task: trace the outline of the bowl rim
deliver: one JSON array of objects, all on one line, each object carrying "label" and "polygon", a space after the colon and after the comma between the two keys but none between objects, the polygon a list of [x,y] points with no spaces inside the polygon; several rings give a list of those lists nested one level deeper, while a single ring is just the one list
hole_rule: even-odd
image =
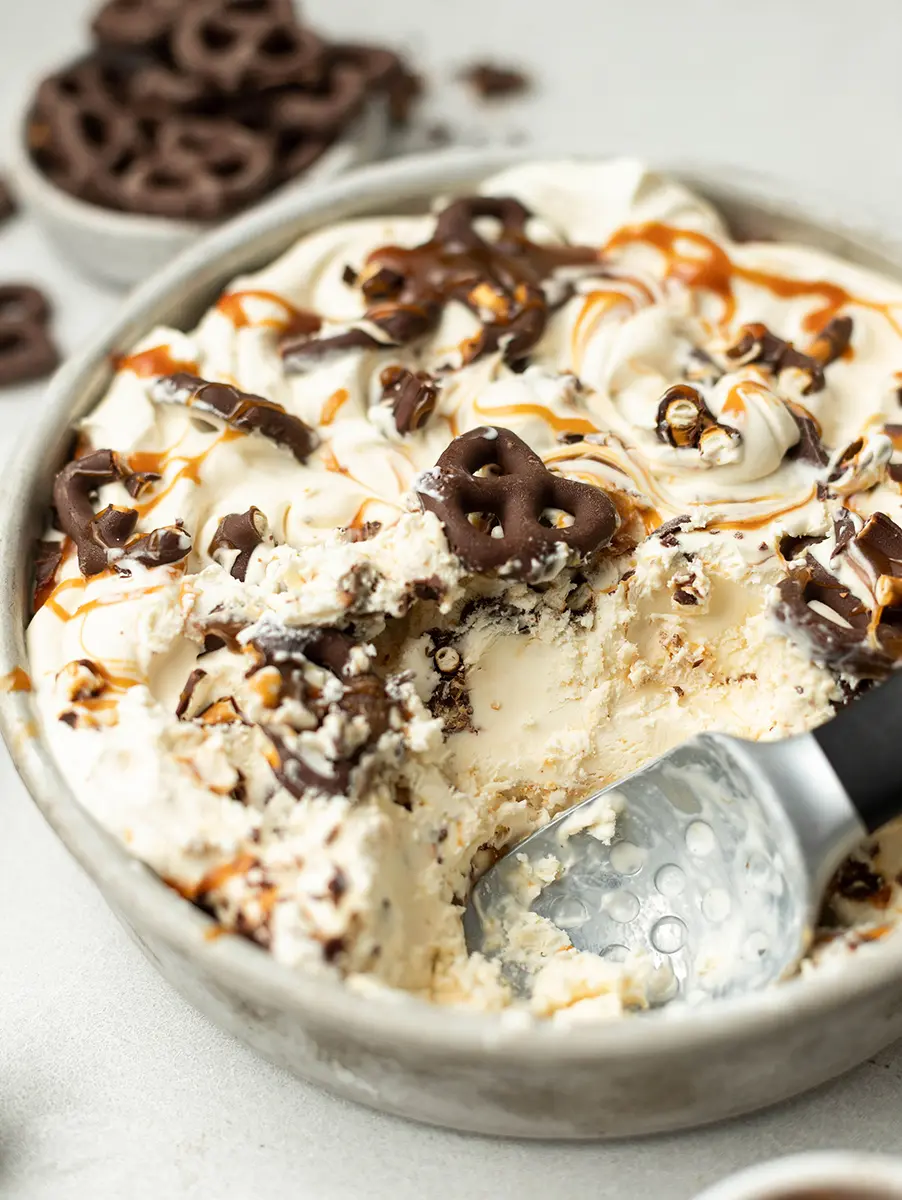
[{"label": "bowl rim", "polygon": [[[755,1164],[725,1178],[697,1195],[694,1200],[792,1200],[794,1188],[799,1188],[797,1200],[804,1200],[809,1188],[855,1188],[863,1186],[889,1190],[872,1192],[872,1200],[889,1200],[893,1197],[902,1197],[902,1159],[888,1154],[856,1151],[830,1150],[797,1153]],[[867,1200],[869,1193],[862,1193],[862,1200]]]},{"label": "bowl rim", "polygon": [[208,222],[119,210],[84,200],[56,186],[34,161],[28,149],[27,130],[34,99],[33,90],[29,90],[25,102],[17,109],[9,151],[9,170],[15,186],[29,201],[45,210],[52,210],[58,218],[106,236],[165,242],[204,236],[251,211],[255,211],[302,186],[312,186],[326,182],[374,156],[372,146],[384,147],[387,137],[388,116],[384,99],[372,97],[342,135],[334,140],[313,163],[298,175],[285,181],[251,205],[224,219]]},{"label": "bowl rim", "polygon": [[[216,935],[217,924],[171,888],[100,826],[70,791],[41,735],[30,693],[7,686],[0,688],[0,730],[19,774],[41,812],[117,912],[125,912],[138,933],[146,929],[202,971],[245,997],[304,1017],[344,1038],[353,1033],[374,1050],[439,1051],[472,1061],[493,1057],[551,1063],[619,1062],[691,1051],[709,1052],[736,1039],[760,1039],[767,1031],[817,1016],[902,983],[902,936],[867,946],[867,969],[851,972],[826,966],[763,992],[727,998],[700,1010],[663,1008],[625,1020],[571,1025],[434,1004],[406,993],[358,988],[321,972],[285,966],[243,937]],[[36,532],[37,499],[46,512],[47,492],[42,481],[47,450],[71,424],[81,395],[99,399],[109,379],[108,357],[151,329],[156,307],[175,308],[182,289],[222,286],[223,271],[240,274],[229,261],[252,244],[299,232],[294,227],[303,221],[311,230],[345,213],[387,211],[387,206],[472,184],[505,168],[530,161],[603,160],[601,155],[548,154],[534,148],[434,151],[355,170],[333,182],[300,190],[240,215],[193,244],[127,298],[108,327],[64,363],[49,384],[43,408],[29,435],[15,450],[0,480],[0,515],[5,533],[0,542],[0,676],[29,668],[24,639],[30,576],[28,551]],[[864,260],[889,261],[886,270],[902,279],[902,244],[861,231],[827,211],[800,205],[777,180],[738,168],[685,164],[658,165],[696,189],[752,206],[773,219],[801,223],[828,242],[859,250]]]}]

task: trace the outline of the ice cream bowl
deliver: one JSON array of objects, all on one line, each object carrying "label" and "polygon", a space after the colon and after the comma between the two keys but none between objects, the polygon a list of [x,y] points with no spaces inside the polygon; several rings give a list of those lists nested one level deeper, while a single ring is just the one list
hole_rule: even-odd
[{"label": "ice cream bowl", "polygon": [[[212,226],[201,222],[120,211],[82,200],[58,187],[35,163],[26,143],[30,108],[21,115],[11,142],[10,167],[17,191],[39,225],[55,247],[83,273],[107,285],[126,289],[140,283],[206,234]],[[378,98],[370,102],[349,127],[301,174],[285,183],[257,203],[266,204],[276,197],[332,180],[345,171],[372,161],[382,154],[388,134],[388,118],[385,103]]]},{"label": "ice cream bowl", "polygon": [[835,1151],[829,1152],[798,1154],[756,1165],[731,1176],[699,1195],[696,1200],[854,1200],[898,1200],[902,1195],[902,1161],[887,1156]]},{"label": "ice cream bowl", "polygon": [[[437,195],[463,194],[495,171],[525,159],[523,152],[453,151],[360,170],[334,183],[288,194],[214,232],[131,295],[111,327],[65,365],[51,384],[40,418],[4,475],[0,496],[5,532],[0,551],[5,618],[0,634],[0,722],[12,757],[34,800],[147,955],[190,1002],[263,1055],[303,1078],[373,1107],[428,1122],[486,1134],[572,1138],[616,1137],[687,1127],[733,1116],[786,1098],[846,1071],[902,1034],[902,939],[890,937],[849,959],[768,991],[699,1007],[666,1008],[616,1022],[568,1026],[438,1007],[404,995],[384,1000],[352,989],[337,980],[287,969],[240,936],[219,936],[219,927],[128,854],[76,801],[40,735],[29,685],[25,639],[33,541],[43,527],[53,474],[69,449],[71,426],[98,402],[111,376],[110,360],[158,323],[184,327],[196,320],[231,278],[269,262],[301,235],[332,221],[382,212],[424,211]],[[878,271],[902,279],[902,250],[812,215],[794,203],[776,199],[774,186],[729,169],[672,172],[716,204],[738,237],[779,238],[821,246]]]}]

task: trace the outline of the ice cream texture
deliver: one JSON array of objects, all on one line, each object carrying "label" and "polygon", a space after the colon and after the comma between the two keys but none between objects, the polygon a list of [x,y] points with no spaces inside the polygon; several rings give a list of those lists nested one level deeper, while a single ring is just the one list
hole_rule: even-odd
[{"label": "ice cream texture", "polygon": [[[350,220],[308,235],[262,272],[236,280],[190,333],[157,327],[118,362],[106,398],[79,424],[76,454],[56,478],[53,519],[37,552],[28,663],[44,734],[79,800],[144,863],[221,923],[295,969],[334,972],[367,993],[565,1020],[605,1020],[655,1003],[665,964],[639,952],[613,963],[580,953],[546,921],[525,922],[521,950],[535,977],[531,999],[515,997],[495,963],[467,952],[460,918],[474,877],[554,814],[702,729],[772,740],[813,728],[894,667],[902,651],[902,285],[805,246],[736,242],[709,203],[631,160],[600,163],[544,162],[508,169],[465,198],[437,198],[432,213]],[[806,969],[851,969],[848,950],[891,932],[902,910],[902,837],[888,828],[840,870]],[[592,831],[603,843],[616,837],[616,814],[600,813]],[[552,861],[522,882],[527,898],[555,875]]]}]

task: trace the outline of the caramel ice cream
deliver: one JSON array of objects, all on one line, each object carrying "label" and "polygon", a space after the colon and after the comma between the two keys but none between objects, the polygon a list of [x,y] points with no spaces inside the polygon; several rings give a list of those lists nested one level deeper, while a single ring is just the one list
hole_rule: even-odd
[{"label": "caramel ice cream", "polygon": [[[902,286],[801,245],[734,242],[715,210],[679,185],[626,160],[603,164],[535,163],[491,178],[476,196],[436,200],[433,213],[346,221],[306,237],[264,271],[235,281],[191,333],[158,327],[118,363],[107,396],[80,425],[76,455],[56,477],[53,518],[38,549],[29,661],[45,735],[81,803],[168,884],[292,968],[339,973],[355,989],[553,1018],[605,1019],[655,1003],[666,963],[636,952],[620,963],[591,958],[544,925],[524,948],[536,977],[531,1000],[514,997],[496,963],[467,953],[460,917],[474,877],[552,816],[702,729],[767,740],[809,730],[894,667],[902,650],[902,401]],[[847,949],[890,932],[902,908],[902,840],[886,830],[839,872],[807,970],[844,962]],[[603,842],[615,838],[616,812],[596,812],[591,831]]]}]

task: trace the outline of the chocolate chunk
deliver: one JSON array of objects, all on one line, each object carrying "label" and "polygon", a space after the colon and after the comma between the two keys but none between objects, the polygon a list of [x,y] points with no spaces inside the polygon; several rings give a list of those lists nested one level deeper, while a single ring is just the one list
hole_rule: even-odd
[{"label": "chocolate chunk", "polygon": [[359,717],[365,720],[369,730],[367,740],[368,744],[375,744],[389,727],[389,719],[390,705],[384,684],[374,673],[367,673],[350,677],[346,682],[344,695],[338,703],[340,710],[351,718]]},{"label": "chocolate chunk", "polygon": [[129,574],[129,562],[136,562],[147,568],[171,565],[187,557],[191,549],[191,539],[186,530],[179,525],[157,528],[149,533],[130,538],[126,543],[123,554],[112,561],[113,568],[120,574]]},{"label": "chocolate chunk", "polygon": [[[525,235],[529,212],[517,199],[474,196],[455,200],[438,214],[432,239],[418,247],[387,246],[370,253],[359,283],[370,304],[363,316],[366,324],[323,337],[289,337],[282,342],[281,351],[287,372],[301,372],[335,353],[405,345],[435,331],[445,305],[455,300],[468,306],[484,325],[463,351],[467,362],[501,348],[508,365],[521,364],[544,331],[549,305],[542,286],[557,270],[598,268],[599,256],[596,247],[536,244]],[[489,242],[476,230],[476,222],[488,216],[501,224],[496,241]],[[568,287],[556,288],[556,304],[567,298]]]},{"label": "chocolate chunk", "polygon": [[[550,473],[540,458],[512,431],[500,428],[478,428],[455,439],[441,455],[435,468],[417,481],[416,490],[423,507],[440,517],[451,547],[468,569],[479,572],[500,571],[508,577],[534,581],[541,579],[560,551],[560,543],[583,557],[609,544],[618,526],[617,510],[606,494],[595,486],[572,481]],[[550,509],[567,513],[573,518],[570,524],[556,529],[542,522]],[[484,519],[482,528],[473,523],[474,514]],[[492,467],[496,474],[476,474]],[[491,531],[500,527],[500,537]]]},{"label": "chocolate chunk", "polygon": [[461,72],[459,77],[465,82],[470,85],[481,99],[500,99],[522,94],[532,89],[532,81],[524,71],[494,63],[481,61],[470,65]]},{"label": "chocolate chunk", "polygon": [[289,450],[299,462],[304,463],[319,442],[315,432],[299,418],[289,413],[281,406],[256,395],[243,392],[229,384],[211,382],[184,372],[157,379],[151,388],[151,397],[155,402],[180,404],[205,417],[210,417],[242,433],[260,435]]},{"label": "chocolate chunk", "polygon": [[897,577],[902,575],[902,530],[886,513],[878,512],[871,516],[861,530],[852,540],[852,544],[870,566],[876,576],[884,575]]},{"label": "chocolate chunk", "polygon": [[394,414],[396,430],[402,435],[417,431],[426,423],[434,410],[438,399],[438,388],[435,378],[424,371],[414,372],[400,366],[388,366],[381,372],[382,400],[390,405]]},{"label": "chocolate chunk", "polygon": [[803,390],[804,394],[820,391],[826,386],[821,363],[815,358],[796,349],[792,343],[774,334],[763,323],[751,323],[741,326],[739,339],[727,352],[727,357],[742,363],[755,363],[777,374],[789,368],[795,368],[808,374],[809,378]]},{"label": "chocolate chunk", "polygon": [[818,466],[826,465],[829,457],[822,443],[819,425],[811,415],[799,405],[787,404],[787,407],[795,422],[799,432],[799,440],[787,453],[786,457]]},{"label": "chocolate chunk", "polygon": [[809,547],[824,540],[824,535],[783,535],[780,540],[778,548],[780,555],[788,562],[804,556]]},{"label": "chocolate chunk", "polygon": [[829,890],[834,891],[846,899],[862,903],[868,903],[881,908],[886,907],[892,893],[892,889],[883,876],[874,870],[871,865],[855,858],[849,858],[838,869]]},{"label": "chocolate chunk", "polygon": [[239,552],[230,569],[230,575],[243,582],[246,577],[247,569],[253,552],[262,541],[267,531],[267,522],[264,514],[252,505],[246,512],[229,514],[220,521],[208,550],[209,555],[216,560],[218,551],[222,549],[231,550]]},{"label": "chocolate chunk", "polygon": [[673,594],[673,598],[676,603],[686,606],[696,606],[699,602],[698,596],[684,588],[677,588]]}]

